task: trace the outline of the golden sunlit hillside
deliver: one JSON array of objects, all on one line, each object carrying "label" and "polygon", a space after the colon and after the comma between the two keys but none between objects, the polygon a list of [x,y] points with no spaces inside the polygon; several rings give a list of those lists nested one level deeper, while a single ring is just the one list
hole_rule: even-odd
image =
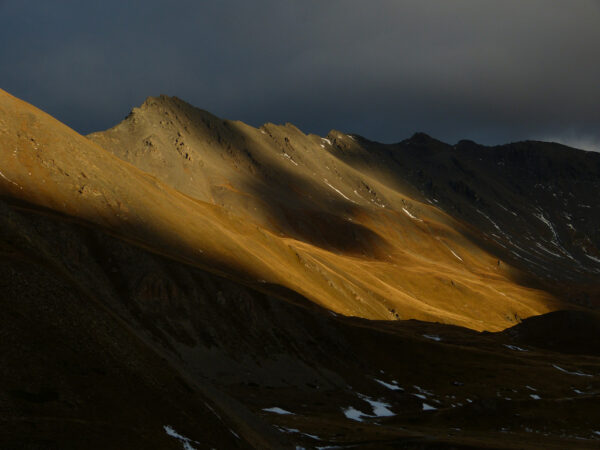
[{"label": "golden sunlit hillside", "polygon": [[215,118],[176,99],[150,99],[139,109],[135,109],[126,121],[107,132],[92,135],[93,143],[36,109],[3,92],[2,98],[3,146],[13,150],[2,154],[3,189],[6,195],[25,204],[46,208],[99,227],[152,250],[267,290],[272,286],[283,286],[336,313],[379,320],[418,319],[459,325],[479,330],[499,330],[517,323],[520,319],[558,309],[562,304],[550,293],[531,287],[527,274],[502,262],[476,231],[423,200],[422,194],[373,172],[361,172],[338,157],[338,141],[357,147],[354,137],[333,131],[327,139],[304,134],[292,126],[267,125],[259,129]]}]

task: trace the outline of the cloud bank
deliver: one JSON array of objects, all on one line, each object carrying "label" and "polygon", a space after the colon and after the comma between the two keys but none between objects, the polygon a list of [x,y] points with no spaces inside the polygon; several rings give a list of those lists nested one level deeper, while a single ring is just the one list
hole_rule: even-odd
[{"label": "cloud bank", "polygon": [[499,1],[463,0],[446,1],[354,0],[300,0],[144,1],[107,0],[100,2],[25,0],[0,0],[0,51],[2,88],[44,109],[82,133],[108,128],[122,119],[132,107],[140,104],[148,95],[172,94],[221,116],[254,124],[292,122],[307,132],[323,134],[334,128],[386,142],[396,142],[420,130],[451,143],[466,137],[489,145],[524,139],[549,139],[597,150],[600,139],[600,2],[589,0],[566,2],[557,0]]}]

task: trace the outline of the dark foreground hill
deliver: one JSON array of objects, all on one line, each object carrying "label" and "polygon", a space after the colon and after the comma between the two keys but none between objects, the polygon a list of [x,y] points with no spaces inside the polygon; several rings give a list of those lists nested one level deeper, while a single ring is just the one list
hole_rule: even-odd
[{"label": "dark foreground hill", "polygon": [[556,314],[537,317],[499,334],[479,333],[456,327],[413,321],[378,322],[337,316],[299,297],[261,292],[227,279],[153,254],[94,229],[27,207],[2,204],[1,224],[2,310],[2,393],[0,399],[3,448],[184,448],[182,440],[169,436],[167,426],[189,439],[192,448],[292,448],[296,447],[433,448],[595,448],[598,444],[600,358],[595,347],[586,353],[585,343],[595,338],[600,322],[592,313],[580,313],[588,328],[557,327]]},{"label": "dark foreground hill", "polygon": [[[421,135],[391,148],[333,132],[328,138],[333,148],[314,160],[311,155],[329,142],[273,127],[255,133],[291,147],[280,159],[292,168],[303,163],[338,170],[340,179],[327,174],[327,183],[288,184],[274,163],[267,168],[268,144],[224,147],[189,147],[216,165],[204,179],[205,191],[191,192],[191,185],[151,167],[135,168],[35,109],[3,93],[0,114],[0,165],[3,199],[0,205],[0,328],[1,332],[0,449],[161,448],[597,448],[600,438],[598,320],[594,258],[596,201],[585,193],[594,183],[594,156],[573,150],[571,175],[557,175],[562,187],[581,179],[581,191],[571,190],[588,208],[565,207],[581,237],[568,241],[552,199],[533,195],[527,188],[532,174],[517,180],[485,184],[477,156],[454,157],[475,180],[452,170],[454,149]],[[349,203],[351,182],[367,184],[358,195],[372,195],[364,204]],[[543,259],[544,250],[519,238],[536,231],[544,248],[561,256]],[[489,205],[495,200],[524,218],[516,220]],[[543,143],[534,145],[539,158],[555,158]],[[341,216],[351,223],[341,237],[334,234]],[[540,203],[536,213],[525,216],[529,197]],[[517,324],[501,332],[482,332],[450,324],[494,330]],[[270,182],[252,180],[250,166],[261,173]],[[314,139],[316,147],[300,147],[296,140]],[[520,203],[501,203],[498,191]],[[229,186],[218,188],[217,176],[229,179]],[[392,165],[403,145],[405,161]],[[122,137],[107,135],[116,147]],[[452,189],[459,179],[468,187]],[[167,151],[155,140],[156,153]],[[310,212],[311,220],[295,221]],[[580,166],[577,158],[592,161]]]}]

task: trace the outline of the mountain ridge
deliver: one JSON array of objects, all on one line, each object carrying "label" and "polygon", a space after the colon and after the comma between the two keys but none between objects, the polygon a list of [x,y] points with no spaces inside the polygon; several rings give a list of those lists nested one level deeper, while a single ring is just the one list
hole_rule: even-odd
[{"label": "mountain ridge", "polygon": [[[326,166],[338,163],[340,159],[351,158],[355,151],[351,148],[356,144],[356,139],[363,139],[363,145],[359,147],[360,151],[357,155],[364,151],[366,156],[360,156],[364,161],[366,157],[367,164],[377,164],[378,153],[385,152],[391,152],[392,160],[386,165],[391,166],[397,162],[392,159],[399,156],[407,151],[411,154],[418,150],[412,145],[410,139],[403,141],[398,144],[389,145],[376,143],[367,139],[344,134],[340,132],[333,130],[324,138],[312,135],[304,135],[297,128],[293,128],[295,134],[282,136],[281,135],[281,126],[266,124],[257,129],[246,126],[242,124],[242,139],[246,138],[245,132],[251,131],[253,135],[251,139],[256,142],[256,136],[261,137],[267,137],[275,140],[275,148],[271,145],[270,151],[278,152],[281,157],[287,162],[297,167],[299,158],[311,158],[315,161],[321,161],[320,158],[325,154],[319,154],[323,150],[332,155],[335,159],[329,159],[330,163],[324,162],[319,162],[320,166]],[[399,178],[397,173],[391,173],[379,170],[371,176],[371,180],[376,179],[384,183],[383,189],[391,189],[408,194],[408,199],[418,199],[421,204],[432,203],[423,192],[423,187],[416,188],[416,183],[407,183],[406,179],[410,177]],[[350,189],[332,185],[330,181],[340,176],[336,168],[321,175],[323,181],[331,190],[343,198],[340,200],[354,204],[358,203],[363,206],[362,198],[359,193],[361,189],[353,191]],[[232,141],[224,144],[229,147],[228,151],[233,155],[240,155],[244,156],[250,154],[249,160],[250,167],[255,166],[259,161],[264,164],[265,157],[259,153],[253,154],[257,149],[246,142],[236,142],[235,136]],[[385,206],[380,198],[376,198],[379,192],[369,192],[371,183],[376,181],[366,180],[367,183],[362,182],[361,186],[367,197],[371,196],[370,201],[370,207],[377,207],[377,204]],[[451,151],[454,147],[436,140],[430,141],[432,138],[427,137],[424,141],[424,134],[418,140],[425,142],[434,142],[436,148],[441,151],[440,156],[444,157],[449,154],[455,154]],[[508,146],[481,147],[493,153],[501,152],[514,153],[514,149],[524,146],[532,145],[525,142],[517,144],[510,144]],[[294,149],[290,147],[291,137],[300,135],[302,137],[306,137],[300,147],[300,153],[294,153]],[[266,187],[262,186],[258,192],[259,198],[275,198],[279,195]],[[239,204],[237,204],[229,197],[224,197],[219,201],[221,205],[227,207],[229,200],[235,204],[229,209],[235,212],[240,210]],[[463,190],[467,195],[469,192],[468,188],[462,184],[462,180],[451,187],[459,191]],[[259,223],[265,226],[271,226],[274,220],[273,218],[267,218],[263,217],[259,218]],[[288,170],[289,167],[278,165],[274,166],[274,170],[286,172],[293,177],[294,172]],[[182,104],[186,110],[194,111],[194,107],[180,100],[177,100],[176,106],[180,108]],[[232,187],[227,190],[247,193],[252,191],[242,185],[242,188]],[[220,163],[217,168],[221,171],[224,178],[228,177],[233,178],[230,172],[228,173]],[[356,176],[356,172],[346,173],[342,177],[343,180],[349,180]],[[306,198],[295,196],[288,202],[305,202]],[[221,185],[229,184],[230,180],[226,179],[214,184]],[[265,209],[263,205],[258,205],[254,204],[253,207],[258,210]],[[103,136],[102,132],[89,136],[93,138]],[[298,180],[294,178],[295,183],[302,185],[305,184],[303,180]],[[313,178],[317,173],[314,167],[308,169],[311,170]],[[255,177],[249,177],[251,180],[251,188],[255,183]],[[315,149],[311,151],[307,150],[307,145],[312,145]],[[365,173],[364,166],[360,166],[361,176]],[[427,162],[419,162],[419,166],[427,166]],[[162,97],[163,102],[169,102],[168,97]],[[353,165],[355,163],[352,159],[349,166],[354,170]],[[221,121],[224,123],[231,123],[235,124],[240,122]],[[314,203],[308,202],[310,208],[314,208]],[[190,123],[181,124],[186,128],[190,126]],[[429,154],[430,147],[426,146],[427,154]],[[450,209],[451,214],[456,218],[456,214]],[[279,131],[280,135],[274,134],[275,130]],[[311,185],[315,184],[313,179],[310,179]],[[284,132],[289,126],[287,125],[283,127]],[[163,178],[164,181],[169,182],[169,178]],[[476,228],[480,227],[479,223],[475,223]],[[246,211],[252,217],[252,211]],[[396,208],[401,211],[404,206],[403,204],[401,208]],[[305,161],[306,164],[310,165],[310,161]],[[453,165],[458,164],[454,159]],[[180,135],[180,129],[176,132]],[[240,170],[237,166],[234,170]],[[278,233],[282,230],[274,230]],[[301,235],[301,239],[307,237]],[[313,144],[319,143],[318,147]],[[473,174],[472,170],[467,173]],[[458,219],[464,220],[463,216]],[[207,196],[205,200],[210,201]],[[401,154],[396,153],[401,150]],[[130,142],[129,146],[134,145]],[[382,157],[388,157],[386,154]],[[413,162],[412,165],[418,165]],[[147,170],[153,170],[151,167]],[[464,170],[463,167],[458,170]]]},{"label": "mountain ridge", "polygon": [[2,448],[288,448],[349,447],[372,448],[596,448],[598,441],[598,327],[597,242],[596,168],[585,160],[571,161],[555,180],[543,181],[553,165],[508,178],[504,172],[522,164],[521,157],[492,154],[487,162],[465,151],[460,160],[447,150],[378,144],[333,130],[326,138],[302,133],[297,127],[267,124],[259,129],[218,118],[178,102],[177,111],[154,113],[150,104],[110,130],[85,138],[32,106],[0,91],[0,263],[1,327],[0,420],[4,425],[0,438]]}]

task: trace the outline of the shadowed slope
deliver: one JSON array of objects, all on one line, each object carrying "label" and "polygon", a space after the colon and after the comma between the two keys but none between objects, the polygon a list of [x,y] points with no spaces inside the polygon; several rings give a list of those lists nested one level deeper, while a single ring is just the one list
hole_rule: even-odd
[{"label": "shadowed slope", "polygon": [[[93,449],[232,449],[236,448],[283,449],[328,447],[375,449],[496,448],[533,449],[598,448],[600,359],[596,356],[570,355],[538,348],[530,338],[551,332],[553,342],[572,343],[568,329],[555,329],[558,314],[536,317],[502,333],[481,333],[454,326],[412,321],[375,321],[337,316],[296,295],[299,306],[188,265],[160,256],[115,238],[92,226],[84,227],[47,214],[0,204],[0,296],[0,323],[4,338],[0,340],[0,448]],[[579,321],[593,326],[598,318],[580,313]],[[170,437],[165,426],[190,441]],[[578,339],[591,339],[583,327]]]},{"label": "shadowed slope", "polygon": [[600,236],[597,225],[600,218],[600,205],[595,194],[600,187],[600,154],[573,149],[559,144],[529,141],[492,147],[482,146],[470,141],[461,141],[452,147],[423,134],[417,134],[411,138],[394,145],[383,145],[355,136],[359,145],[337,140],[338,156],[348,163],[366,173],[376,174],[392,185],[400,180],[413,185],[422,201],[438,207],[477,230],[483,242],[494,244],[499,258],[527,272],[565,299],[591,307],[599,298],[596,279],[600,269]]}]

